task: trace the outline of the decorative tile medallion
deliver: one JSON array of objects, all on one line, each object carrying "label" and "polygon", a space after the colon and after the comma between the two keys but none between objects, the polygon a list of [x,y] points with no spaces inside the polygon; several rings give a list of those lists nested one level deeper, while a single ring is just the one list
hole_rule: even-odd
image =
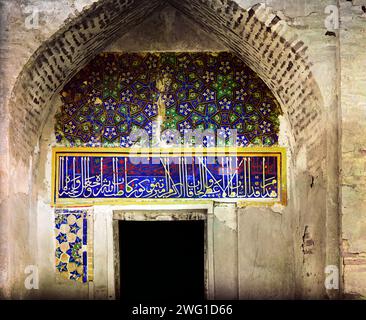
[{"label": "decorative tile medallion", "polygon": [[[229,128],[237,130],[236,142],[237,146],[261,145],[268,146],[276,144],[278,140],[280,106],[264,82],[248,67],[239,59],[229,52],[218,53],[104,53],[99,55],[77,74],[64,88],[61,93],[62,103],[61,111],[56,115],[56,137],[58,142],[67,146],[102,146],[131,147],[130,132],[135,129],[144,129],[151,140],[154,122],[160,115],[163,124],[161,131],[169,129],[178,130],[182,135],[186,129],[212,129],[225,138],[230,134]],[[205,137],[203,146],[212,147],[214,143]]]},{"label": "decorative tile medallion", "polygon": [[91,281],[93,277],[92,254],[91,231],[90,233],[92,219],[91,218],[92,212],[88,209],[55,209],[55,234],[56,246],[55,255],[56,271],[64,278],[80,282],[84,282]]}]

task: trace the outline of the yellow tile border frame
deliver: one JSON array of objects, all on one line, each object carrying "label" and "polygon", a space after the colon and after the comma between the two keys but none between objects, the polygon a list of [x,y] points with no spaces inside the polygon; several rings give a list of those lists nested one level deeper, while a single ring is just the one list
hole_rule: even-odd
[{"label": "yellow tile border frame", "polygon": [[[287,175],[286,148],[277,146],[273,147],[225,147],[203,148],[186,147],[182,148],[131,148],[77,147],[54,147],[52,150],[52,166],[51,189],[51,207],[72,207],[100,205],[127,205],[142,204],[146,205],[161,204],[208,204],[214,201],[236,203],[238,207],[255,206],[271,206],[279,203],[283,205],[287,205]],[[71,199],[61,200],[56,197],[56,190],[55,186],[58,181],[58,164],[57,157],[62,156],[110,156],[113,154],[120,156],[146,157],[151,156],[215,156],[221,156],[233,154],[250,157],[259,156],[277,156],[280,161],[277,161],[277,167],[280,186],[280,193],[278,198],[269,200],[265,199],[262,200],[254,199],[230,198],[226,199],[189,199],[185,198],[163,199],[127,199],[119,198],[83,199]]]}]

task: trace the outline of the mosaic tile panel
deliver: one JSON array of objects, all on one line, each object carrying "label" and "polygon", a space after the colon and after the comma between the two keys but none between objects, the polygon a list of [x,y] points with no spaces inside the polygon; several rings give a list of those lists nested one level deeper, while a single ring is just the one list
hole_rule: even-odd
[{"label": "mosaic tile panel", "polygon": [[[260,78],[240,60],[228,52],[213,53],[104,53],[99,55],[75,76],[64,88],[61,93],[62,103],[61,111],[56,115],[56,125],[55,130],[57,141],[67,146],[107,146],[128,147],[132,145],[129,135],[133,129],[144,129],[151,137],[153,121],[160,115],[164,121],[162,130],[174,129],[183,134],[185,129],[213,129],[226,139],[230,133],[229,129],[237,129],[237,146],[260,145],[275,145],[278,140],[280,106],[272,93]],[[205,146],[212,146],[207,137],[204,141]]]},{"label": "mosaic tile panel", "polygon": [[88,235],[92,233],[87,231],[91,227],[90,211],[85,209],[81,210],[77,209],[55,209],[55,236],[56,244],[55,257],[56,271],[64,278],[84,283],[91,280],[93,276],[92,257],[92,248],[91,239],[88,239]]},{"label": "mosaic tile panel", "polygon": [[108,203],[108,201],[135,199],[217,199],[225,198],[239,200],[250,200],[276,202],[285,202],[285,152],[283,148],[256,148],[260,150],[250,150],[241,147],[237,152],[223,153],[218,152],[216,147],[211,153],[201,154],[192,154],[185,152],[170,154],[150,153],[137,158],[119,149],[108,149],[98,148],[97,152],[92,152],[82,149],[70,148],[69,152],[63,148],[54,150],[54,157],[53,200],[56,204],[85,203],[92,204],[98,202]]}]

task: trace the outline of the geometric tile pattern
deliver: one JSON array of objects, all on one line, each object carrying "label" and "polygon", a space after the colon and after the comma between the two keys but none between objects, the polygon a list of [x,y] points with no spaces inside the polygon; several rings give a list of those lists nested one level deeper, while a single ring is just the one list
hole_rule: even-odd
[{"label": "geometric tile pattern", "polygon": [[[62,105],[61,110],[56,116],[55,132],[57,141],[67,146],[109,146],[128,147],[132,144],[128,136],[134,128],[143,129],[151,136],[152,130],[152,123],[159,115],[163,117],[163,130],[172,129],[178,130],[183,136],[185,129],[212,129],[225,138],[230,134],[229,129],[237,129],[237,146],[260,145],[270,146],[278,142],[280,107],[276,99],[266,85],[253,71],[234,55],[228,52],[210,53],[167,53],[104,53],[97,56],[68,83],[61,92]],[[211,146],[209,141],[205,140],[205,146]],[[169,136],[162,138],[169,140]]]},{"label": "geometric tile pattern", "polygon": [[90,218],[91,214],[88,210],[70,209],[55,209],[55,232],[56,246],[55,255],[56,271],[64,278],[84,283],[92,280],[93,275],[92,258],[92,246],[91,239],[88,239],[88,221],[92,221]]}]

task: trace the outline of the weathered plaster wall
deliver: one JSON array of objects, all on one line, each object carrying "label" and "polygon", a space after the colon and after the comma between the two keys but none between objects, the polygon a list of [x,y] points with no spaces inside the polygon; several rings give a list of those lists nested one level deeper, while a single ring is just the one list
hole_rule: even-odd
[{"label": "weathered plaster wall", "polygon": [[362,9],[362,5],[366,6],[366,1],[357,0],[352,2],[341,1],[340,59],[341,69],[341,86],[342,132],[341,149],[342,163],[341,168],[342,236],[343,269],[345,294],[349,297],[356,298],[360,296],[366,296],[366,181],[366,140],[365,136],[366,120],[366,8]]},{"label": "weathered plaster wall", "polygon": [[[247,274],[253,273],[259,277],[262,271],[267,281],[263,281],[258,292],[250,290],[243,292],[243,297],[261,297],[261,292],[266,292],[267,296],[276,296],[278,288],[273,283],[282,283],[284,292],[294,292],[295,297],[300,298],[325,296],[324,287],[325,276],[324,271],[325,266],[331,264],[338,265],[337,249],[339,244],[336,228],[338,224],[337,193],[337,134],[338,118],[337,83],[337,38],[325,35],[324,21],[327,15],[323,12],[328,4],[337,4],[333,1],[267,1],[268,5],[279,11],[277,15],[284,19],[300,36],[307,46],[307,54],[312,64],[311,70],[319,86],[325,109],[324,116],[324,127],[327,131],[326,156],[320,163],[326,175],[311,174],[308,169],[309,157],[303,149],[292,157],[289,161],[294,169],[289,178],[290,187],[289,192],[290,201],[286,210],[275,215],[270,214],[271,210],[261,209],[259,215],[254,208],[242,209],[243,215],[247,220],[248,229],[238,234],[243,238],[243,247],[245,254],[250,256],[255,263],[251,266],[245,263],[243,252],[243,268],[248,270],[243,281],[251,277]],[[259,237],[264,240],[252,246],[244,246],[249,237],[247,232],[251,230],[252,236],[257,237],[253,233],[256,228]],[[283,252],[292,258],[287,260],[275,260],[278,246],[278,252]],[[244,5],[253,5],[253,1],[240,1]],[[276,240],[275,233],[281,234],[282,240]],[[291,230],[292,238],[290,239],[285,230]],[[263,272],[263,265],[272,273]],[[336,296],[336,292],[328,292],[329,296]],[[272,221],[268,224],[275,227],[269,229],[266,221]],[[326,144],[321,147],[316,146],[319,153]],[[268,268],[275,261],[274,269]],[[293,273],[290,268],[295,268]]]}]

